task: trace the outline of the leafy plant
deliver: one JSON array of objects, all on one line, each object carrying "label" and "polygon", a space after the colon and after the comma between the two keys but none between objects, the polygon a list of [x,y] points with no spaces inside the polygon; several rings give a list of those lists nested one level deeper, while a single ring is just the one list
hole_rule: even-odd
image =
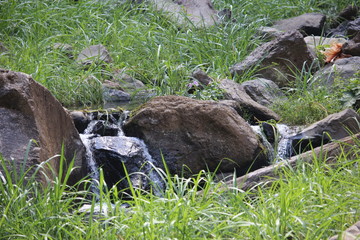
[{"label": "leafy plant", "polygon": [[349,108],[353,107],[356,110],[360,109],[360,77],[356,77],[358,78],[353,78],[349,80],[349,82],[345,87],[342,98],[340,100],[342,103],[344,107],[348,107]]}]

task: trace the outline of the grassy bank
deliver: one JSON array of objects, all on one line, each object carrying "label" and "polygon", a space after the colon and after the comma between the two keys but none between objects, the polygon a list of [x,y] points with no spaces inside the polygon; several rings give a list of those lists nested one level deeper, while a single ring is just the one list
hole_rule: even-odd
[{"label": "grassy bank", "polygon": [[[230,77],[229,68],[246,57],[253,49],[264,41],[256,35],[256,29],[276,20],[299,15],[308,12],[322,12],[328,16],[328,23],[334,21],[336,14],[353,1],[349,0],[341,1],[285,0],[275,1],[248,1],[218,0],[214,1],[215,8],[220,10],[226,8],[232,10],[232,19],[224,21],[216,26],[205,29],[187,28],[180,28],[165,15],[155,10],[148,4],[133,4],[129,1],[106,0],[102,1],[53,1],[47,0],[43,1],[31,0],[25,1],[5,0],[0,2],[1,11],[0,38],[9,51],[0,54],[0,67],[31,74],[35,80],[43,84],[67,107],[85,107],[102,103],[101,84],[104,80],[111,78],[116,69],[123,69],[127,73],[147,84],[148,88],[156,91],[157,95],[166,95],[170,94],[187,95],[187,86],[189,77],[194,69],[200,68],[216,79]],[[95,64],[88,69],[84,69],[58,49],[53,48],[55,43],[71,44],[75,56],[89,45],[102,44],[106,46],[114,62],[104,67]],[[215,85],[197,94],[200,99],[215,99],[220,97]],[[328,113],[338,111],[337,105],[327,104],[330,100],[321,98],[319,104],[323,105]],[[235,79],[240,82],[250,79],[250,75]],[[300,84],[306,81],[299,71]],[[310,101],[306,98],[299,106]],[[276,110],[282,111],[281,107]]]},{"label": "grassy bank", "polygon": [[[270,186],[260,185],[249,191],[242,191],[240,186],[233,186],[226,190],[213,181],[212,175],[203,173],[188,179],[166,177],[166,189],[160,197],[132,189],[134,198],[130,200],[121,200],[114,189],[101,191],[98,204],[90,198],[82,198],[83,192],[68,191],[57,178],[49,187],[42,188],[37,181],[31,180],[24,184],[20,175],[18,182],[11,181],[10,174],[5,175],[6,183],[0,180],[0,239],[160,239],[306,239],[310,240],[325,239],[344,230],[359,219],[360,213],[358,208],[360,201],[359,196],[360,186],[358,182],[360,175],[360,143],[356,142],[351,152],[342,154],[335,164],[325,164],[323,158],[315,159],[313,164],[299,163],[296,169],[288,168],[279,173],[280,178]],[[106,208],[103,215],[95,214],[94,208],[101,206],[110,206],[112,203],[113,207]],[[92,206],[87,214],[78,210],[81,204],[88,204]],[[128,204],[129,208],[122,208],[123,204]],[[198,189],[203,189],[202,194],[198,194]]]},{"label": "grassy bank", "polygon": [[[105,190],[100,193],[100,203],[95,203],[96,196],[83,197],[84,193],[69,189],[58,179],[48,186],[43,188],[35,178],[25,183],[21,175],[14,181],[8,172],[0,179],[0,239],[211,239],[325,239],[344,230],[359,219],[360,143],[356,143],[351,152],[344,153],[333,165],[324,163],[324,159],[316,159],[312,165],[300,163],[296,169],[289,168],[280,173],[280,178],[271,186],[259,186],[249,191],[242,191],[240,185],[224,191],[209,173],[203,173],[188,179],[166,177],[167,187],[161,197],[133,190],[133,200],[120,200],[115,189]],[[187,83],[193,69],[200,68],[216,79],[229,77],[229,67],[243,59],[264,40],[256,36],[256,29],[276,20],[299,15],[308,12],[322,12],[328,16],[330,22],[334,20],[337,13],[353,1],[269,0],[238,1],[234,0],[214,0],[215,9],[231,8],[234,21],[227,21],[207,29],[180,29],[164,15],[156,11],[146,4],[137,5],[116,0],[89,1],[33,0],[0,0],[0,40],[9,51],[0,53],[0,67],[27,73],[50,90],[65,107],[86,107],[102,103],[101,82],[112,77],[115,70],[120,69],[143,82],[158,95],[176,94],[187,95]],[[299,70],[297,83],[290,89],[283,89],[289,95],[289,101],[272,107],[288,122],[299,124],[311,123],[343,108],[340,102],[342,91],[330,93],[323,89],[312,89],[308,86],[311,74]],[[73,47],[75,56],[88,45],[104,44],[110,52],[113,62],[105,66],[92,65],[88,70],[83,68],[61,51],[53,48],[55,43],[66,43]],[[197,94],[200,99],[215,99],[219,96],[215,85]],[[97,205],[114,207],[106,210],[104,216],[93,213]],[[78,211],[81,204],[88,204],[92,207],[89,213]],[[240,82],[248,80],[251,76],[235,79]],[[202,196],[197,193],[198,189],[204,190]],[[1,167],[6,168],[1,157]],[[126,203],[130,208],[122,208]]]}]

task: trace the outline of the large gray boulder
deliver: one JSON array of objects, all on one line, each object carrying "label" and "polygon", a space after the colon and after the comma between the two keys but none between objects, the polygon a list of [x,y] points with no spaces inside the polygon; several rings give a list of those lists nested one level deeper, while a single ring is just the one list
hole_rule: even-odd
[{"label": "large gray boulder", "polygon": [[[20,172],[24,163],[24,171],[30,169],[29,174],[34,173],[36,165],[43,164],[43,171],[50,180],[55,177],[52,172],[58,173],[60,166],[60,157],[53,157],[61,153],[62,146],[64,146],[64,154],[65,160],[62,167],[66,170],[72,160],[75,160],[74,166],[77,167],[72,173],[69,180],[69,184],[73,184],[86,175],[85,160],[85,149],[81,141],[78,133],[71,118],[61,105],[51,94],[48,90],[36,82],[27,74],[5,70],[0,70],[0,152],[5,159],[10,160],[14,163],[16,169],[12,169],[13,172]],[[47,180],[42,173],[37,176],[44,181]],[[32,142],[27,155],[27,149],[31,140]],[[43,163],[48,160],[48,165]]]},{"label": "large gray boulder", "polygon": [[290,139],[294,153],[292,155],[310,150],[310,147],[314,148],[320,146],[333,140],[338,140],[353,134],[356,134],[360,132],[360,116],[352,109],[347,109],[338,113],[332,114],[325,118],[309,126],[296,135],[291,137]]},{"label": "large gray boulder", "polygon": [[299,16],[294,17],[277,21],[272,27],[281,31],[285,32],[294,30],[298,30],[304,34],[306,35],[310,35],[321,36],[324,26],[326,20],[326,16],[322,14],[318,13],[306,13]]},{"label": "large gray boulder", "polygon": [[259,167],[268,163],[266,157],[262,152],[263,146],[259,141],[255,133],[244,119],[239,116],[234,109],[213,101],[203,101],[177,96],[164,96],[152,99],[136,112],[124,126],[124,131],[127,136],[137,137],[143,140],[148,147],[150,153],[156,161],[161,163],[163,157],[171,173],[182,174],[197,173],[201,170],[206,170],[213,171],[218,167],[220,172],[232,172],[236,169],[246,171],[252,163],[254,167]]},{"label": "large gray boulder", "polygon": [[298,31],[289,31],[270,42],[264,44],[257,48],[243,61],[234,65],[230,70],[233,75],[241,75],[247,72],[255,70],[255,73],[260,77],[268,79],[273,81],[280,87],[288,86],[290,84],[294,81],[294,72],[300,71],[303,67],[305,63],[311,64],[313,57],[308,50],[302,34]]},{"label": "large gray boulder", "polygon": [[314,75],[314,82],[320,86],[331,86],[333,85],[335,80],[339,83],[341,83],[339,81],[343,82],[342,85],[347,82],[348,79],[355,77],[360,71],[360,58],[359,56],[355,56],[353,57],[340,59],[336,60],[333,64],[331,64],[320,70]]},{"label": "large gray boulder", "polygon": [[242,87],[249,96],[256,102],[264,106],[268,106],[275,102],[275,101],[286,98],[285,94],[281,91],[279,87],[272,81],[267,79],[261,78],[257,78],[252,80],[246,81],[242,83],[241,84]]},{"label": "large gray boulder", "polygon": [[219,87],[221,89],[224,91],[224,96],[226,100],[233,100],[237,102],[240,106],[240,110],[239,114],[250,122],[254,123],[259,120],[262,121],[270,120],[272,119],[278,121],[280,120],[280,117],[274,112],[268,108],[261,104],[253,100],[246,92],[243,86],[229,79],[225,79],[220,82]]},{"label": "large gray boulder", "polygon": [[166,13],[176,22],[184,26],[189,26],[193,25],[196,27],[208,27],[213,25],[218,22],[218,17],[217,12],[214,8],[210,0],[175,0],[177,1],[169,0],[151,0],[154,4],[157,9]]}]

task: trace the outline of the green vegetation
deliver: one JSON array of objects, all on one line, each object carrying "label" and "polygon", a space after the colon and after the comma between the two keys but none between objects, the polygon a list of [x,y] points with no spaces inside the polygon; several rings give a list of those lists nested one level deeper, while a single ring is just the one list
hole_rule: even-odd
[{"label": "green vegetation", "polygon": [[[228,188],[223,188],[221,183],[215,183],[211,174],[202,172],[192,178],[187,179],[163,174],[167,186],[161,197],[131,188],[133,199],[124,200],[118,199],[118,192],[114,189],[106,190],[101,173],[100,182],[101,190],[97,204],[91,193],[87,193],[88,197],[83,197],[85,192],[77,192],[64,186],[58,177],[46,187],[41,187],[38,181],[31,179],[24,183],[24,175],[19,175],[16,182],[11,180],[11,172],[7,171],[4,177],[6,183],[0,178],[0,239],[150,239],[310,239],[325,239],[344,230],[359,219],[360,213],[358,208],[360,201],[359,196],[360,186],[358,182],[360,175],[360,142],[356,142],[350,152],[342,154],[335,163],[324,164],[325,157],[315,158],[313,164],[299,163],[296,168],[288,168],[279,172],[279,179],[275,180],[271,186],[260,185],[246,192],[234,184]],[[87,212],[78,211],[82,203],[91,206]],[[104,214],[98,214],[95,209],[103,206]],[[121,208],[122,204],[128,204],[130,208]],[[3,160],[1,166],[5,167]]]},{"label": "green vegetation", "polygon": [[[221,188],[221,183],[216,183],[212,174],[202,172],[192,178],[186,179],[164,174],[167,186],[161,197],[131,188],[132,199],[120,199],[116,189],[101,188],[99,203],[89,191],[80,191],[65,187],[64,182],[57,178],[45,188],[35,178],[25,179],[25,172],[14,178],[12,172],[6,171],[4,176],[0,175],[0,239],[219,239],[325,239],[340,232],[359,219],[359,211],[360,143],[356,142],[351,152],[344,153],[332,164],[323,163],[326,157],[313,160],[315,164],[299,163],[296,169],[289,168],[279,173],[280,178],[270,186],[260,186],[248,191],[242,191],[240,186],[234,186],[229,189]],[[0,0],[0,40],[9,51],[0,53],[0,67],[29,74],[46,87],[67,107],[84,107],[101,104],[101,82],[112,77],[115,70],[124,69],[126,73],[142,81],[159,95],[175,94],[187,96],[189,79],[193,70],[200,68],[216,79],[229,77],[229,67],[243,59],[264,40],[256,36],[256,29],[276,20],[299,15],[308,12],[324,12],[332,22],[335,14],[354,1],[306,0],[255,0],[251,1],[227,0],[214,0],[215,9],[231,8],[234,21],[227,21],[207,29],[181,29],[167,17],[145,4],[138,5],[115,0],[66,0]],[[297,73],[297,83],[290,89],[286,89],[289,100],[271,107],[282,116],[284,122],[300,124],[311,123],[343,108],[342,101],[351,103],[359,99],[358,80],[352,80],[353,85],[332,94],[324,89],[312,88],[312,72],[303,70]],[[71,44],[75,56],[88,45],[104,44],[110,52],[113,62],[105,66],[93,65],[85,69],[59,49],[53,47],[55,43]],[[194,97],[202,99],[219,99],[222,95],[215,83],[203,90],[195,89]],[[103,216],[93,212],[98,205],[109,206]],[[78,211],[82,204],[90,204],[91,209],[89,213]],[[352,93],[350,100],[342,100],[343,93]],[[248,80],[250,76],[235,79],[240,82]],[[5,162],[2,158],[0,168],[7,169]],[[129,204],[131,208],[121,208],[124,203]],[[100,177],[100,185],[105,185]]]},{"label": "green vegetation", "polygon": [[[256,35],[256,29],[277,20],[302,14],[306,12],[323,12],[328,16],[329,22],[334,21],[337,12],[354,1],[316,1],[310,0],[252,1],[214,0],[215,9],[231,8],[233,21],[224,21],[216,26],[205,29],[187,28],[181,29],[166,16],[153,9],[147,4],[134,4],[129,1],[107,0],[102,1],[90,0],[71,1],[49,0],[29,0],[25,1],[3,0],[1,4],[0,38],[9,52],[0,53],[0,67],[31,74],[35,80],[47,87],[66,107],[73,107],[98,105],[102,103],[101,85],[103,81],[112,77],[116,69],[124,69],[126,73],[142,81],[159,95],[175,94],[180,95],[188,95],[189,77],[194,69],[200,68],[216,79],[229,77],[229,68],[246,57],[253,49],[264,41]],[[89,45],[102,44],[110,51],[113,62],[104,67],[95,64],[86,69],[78,65],[74,60],[67,57],[67,53],[53,47],[55,43],[70,44],[74,50],[74,56]],[[195,96],[201,99],[219,99],[219,92],[212,86],[203,93],[197,91]],[[241,82],[251,78],[251,75],[236,79]],[[327,112],[333,112],[339,109],[330,107]],[[284,117],[284,121],[292,121]]]}]

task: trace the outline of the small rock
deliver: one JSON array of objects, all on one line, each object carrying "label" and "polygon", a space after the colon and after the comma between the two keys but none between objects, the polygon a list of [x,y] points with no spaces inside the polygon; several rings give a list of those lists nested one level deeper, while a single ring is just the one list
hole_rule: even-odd
[{"label": "small rock", "polygon": [[[104,177],[106,183],[109,188],[115,185],[121,190],[129,188],[129,184],[126,178],[126,172],[128,173],[133,187],[144,189],[148,187],[149,182],[145,175],[148,175],[151,167],[148,163],[150,156],[145,150],[146,149],[142,141],[138,139],[129,137],[121,136],[113,137],[108,136],[104,137],[97,137],[92,139],[91,147],[93,151],[93,156],[98,166],[103,169]],[[126,166],[126,170],[125,172],[124,166]]]},{"label": "small rock", "polygon": [[[274,81],[279,87],[289,86],[295,79],[294,72],[298,71],[303,68],[305,63],[311,64],[314,58],[308,50],[302,34],[298,31],[291,31],[283,34],[279,37],[270,42],[264,44],[257,48],[243,61],[234,65],[230,70],[233,75],[241,75],[247,72],[255,69],[255,73],[260,77]],[[257,72],[256,69],[260,69]]]},{"label": "small rock", "polygon": [[113,75],[113,81],[115,81],[119,82],[119,87],[125,91],[130,93],[136,91],[141,90],[145,88],[145,85],[139,80],[133,78],[121,70],[116,70]]},{"label": "small rock", "polygon": [[0,42],[0,53],[7,52],[8,50],[2,42]]},{"label": "small rock", "polygon": [[[217,12],[214,8],[210,0],[175,0],[177,1],[171,0],[152,0],[152,1],[157,9],[165,12],[175,21],[181,25],[188,26],[192,25],[196,27],[207,27],[212,26],[218,22],[218,17]],[[191,24],[188,24],[190,20]]]},{"label": "small rock", "polygon": [[245,118],[249,121],[254,124],[258,121],[264,121],[273,119],[277,121],[281,119],[276,113],[264,106],[256,102],[248,95],[244,89],[244,87],[237,83],[229,79],[225,79],[220,82],[219,88],[224,90],[224,95],[225,99],[229,100],[233,100],[240,104],[240,108],[242,111],[240,115]]},{"label": "small rock", "polygon": [[359,239],[360,233],[360,220],[353,225],[345,230],[344,232],[339,235],[336,235],[328,239],[329,240],[354,240]]},{"label": "small rock", "polygon": [[131,100],[131,95],[121,90],[110,88],[103,86],[103,100],[106,102],[126,102]]},{"label": "small rock", "polygon": [[118,135],[120,131],[118,126],[112,123],[110,123],[106,121],[100,121],[102,120],[98,121],[97,121],[92,130],[90,133],[91,134],[96,134],[102,136],[118,136]]},{"label": "small rock", "polygon": [[103,63],[110,63],[112,60],[105,46],[101,45],[93,45],[86,48],[79,54],[76,61],[81,64],[86,65],[90,65],[94,63],[100,64]]},{"label": "small rock", "polygon": [[344,21],[335,28],[331,29],[328,30],[326,35],[332,37],[343,37],[347,35],[347,30],[349,23],[349,21]]},{"label": "small rock", "polygon": [[68,58],[73,59],[74,55],[73,57],[73,47],[71,45],[62,43],[54,43],[53,45],[53,49],[56,50],[57,50],[64,53]]},{"label": "small rock", "polygon": [[353,21],[349,22],[347,29],[347,35],[351,37],[355,36],[359,31],[360,33],[360,18],[358,18]]},{"label": "small rock", "polygon": [[283,34],[283,31],[280,30],[273,27],[261,27],[257,29],[257,35],[258,35],[265,39],[269,40],[273,40],[273,39],[278,37]]},{"label": "small rock", "polygon": [[342,19],[349,20],[353,20],[357,17],[359,9],[358,8],[356,5],[350,5],[348,6],[339,13],[339,18]]},{"label": "small rock", "polygon": [[213,80],[212,78],[208,76],[205,72],[200,69],[196,69],[192,74],[192,78],[196,79],[198,81],[203,85],[206,86],[210,84]]},{"label": "small rock", "polygon": [[90,119],[83,113],[85,112],[79,111],[74,111],[70,112],[70,115],[75,125],[75,126],[79,133],[83,133],[84,131],[87,127],[90,121]]},{"label": "small rock", "polygon": [[[348,54],[354,56],[360,56],[360,42],[357,43],[351,40],[343,44],[342,48],[342,52],[345,54]],[[360,32],[358,34],[360,37]]]},{"label": "small rock", "polygon": [[282,98],[286,98],[286,97],[276,84],[272,81],[267,79],[262,78],[258,78],[256,79],[244,82],[241,85],[247,94],[256,102],[264,106],[266,106],[270,105],[275,101],[278,99]]},{"label": "small rock", "polygon": [[318,13],[305,13],[305,14],[295,17],[278,21],[276,22],[275,23],[272,27],[284,32],[288,31],[297,30],[305,34],[306,35],[310,35],[321,36],[325,21],[326,21],[326,16],[322,14]]}]

